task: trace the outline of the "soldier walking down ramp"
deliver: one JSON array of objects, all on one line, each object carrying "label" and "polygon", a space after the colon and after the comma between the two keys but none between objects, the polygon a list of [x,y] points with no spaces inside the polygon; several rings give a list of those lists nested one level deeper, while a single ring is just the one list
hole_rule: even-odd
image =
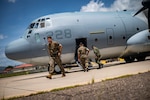
[{"label": "soldier walking down ramp", "polygon": [[63,65],[62,67],[62,62],[60,56],[61,58],[62,46],[62,45],[57,42],[52,40],[52,37],[49,36],[48,38],[47,36],[48,44],[49,42],[48,46],[48,50],[51,57],[50,56],[49,66],[50,64],[49,69],[49,76],[48,74],[47,78],[52,79],[52,75],[54,71],[55,63],[60,67],[62,73],[62,77],[65,77],[65,73]]},{"label": "soldier walking down ramp", "polygon": [[104,65],[100,63],[101,56],[100,52],[98,48],[92,45],[92,48],[94,53],[96,57],[95,58],[96,63],[99,65],[98,69],[102,68],[103,66]]},{"label": "soldier walking down ramp", "polygon": [[80,62],[82,67],[83,67],[85,73],[86,70],[87,72],[88,70],[88,57],[89,49],[86,47],[85,47],[83,43],[80,43],[79,47],[80,46],[78,49],[78,61]]}]

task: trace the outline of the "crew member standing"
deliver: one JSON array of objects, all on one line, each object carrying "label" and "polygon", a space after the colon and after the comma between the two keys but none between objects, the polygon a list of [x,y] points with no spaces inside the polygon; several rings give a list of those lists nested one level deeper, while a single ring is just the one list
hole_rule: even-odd
[{"label": "crew member standing", "polygon": [[82,67],[83,67],[85,73],[86,70],[87,72],[88,70],[88,57],[89,49],[86,47],[85,47],[83,43],[80,43],[79,47],[80,46],[78,49],[78,61],[80,62]]},{"label": "crew member standing", "polygon": [[98,48],[92,45],[92,48],[94,53],[96,57],[95,58],[96,63],[100,66],[98,67],[99,69],[103,67],[103,64],[100,63],[101,56],[100,52]]},{"label": "crew member standing", "polygon": [[50,58],[49,65],[50,63],[49,70],[49,76],[48,74],[47,78],[52,79],[52,75],[54,71],[55,63],[60,67],[62,73],[62,77],[65,77],[65,73],[64,68],[62,65],[62,62],[60,56],[61,58],[62,46],[62,45],[57,42],[52,40],[52,37],[49,36],[48,38],[47,36],[48,44],[49,42],[48,46],[48,50],[51,57]]}]

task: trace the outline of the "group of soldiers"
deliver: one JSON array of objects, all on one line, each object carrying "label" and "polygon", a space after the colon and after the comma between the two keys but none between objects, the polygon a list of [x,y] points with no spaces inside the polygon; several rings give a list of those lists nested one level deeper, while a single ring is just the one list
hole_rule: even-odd
[{"label": "group of soldiers", "polygon": [[[48,66],[49,75],[47,76],[46,77],[50,79],[52,79],[52,75],[54,72],[55,62],[58,65],[61,70],[62,76],[63,77],[67,76],[65,74],[65,72],[64,67],[63,67],[61,59],[62,47],[63,46],[59,43],[55,41],[53,41],[52,37],[48,36],[47,38],[48,44],[48,51],[50,55],[49,68]],[[87,71],[88,73],[88,62],[89,64],[88,59],[89,49],[87,47],[86,48],[82,42],[79,45],[79,47],[77,51],[78,55],[78,61],[81,65],[83,68],[84,72]],[[93,51],[95,55],[95,59],[96,63],[100,66],[97,68],[101,68],[103,66],[100,62],[100,58],[101,58],[100,52],[98,48],[94,46],[92,46]]]}]

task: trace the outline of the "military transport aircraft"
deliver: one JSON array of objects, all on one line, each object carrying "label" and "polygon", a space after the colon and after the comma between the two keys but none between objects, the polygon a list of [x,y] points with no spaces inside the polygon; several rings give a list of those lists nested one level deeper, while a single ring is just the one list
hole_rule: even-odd
[{"label": "military transport aircraft", "polygon": [[16,60],[27,63],[30,63],[36,65],[44,65],[48,64],[49,60],[49,56],[47,48],[47,36],[52,36],[55,41],[57,41],[63,45],[63,49],[61,58],[64,65],[65,64],[72,63],[76,61],[75,59],[77,55],[77,49],[80,42],[81,42],[90,49],[89,58],[94,58],[94,54],[92,50],[91,46],[94,45],[99,48],[103,59],[113,58],[117,58],[119,57],[124,58],[126,62],[132,62],[135,58],[139,61],[145,60],[146,56],[150,56],[150,25],[148,28],[148,23],[150,23],[150,18],[148,17],[148,21],[144,13],[139,13],[148,8],[148,15],[149,17],[150,13],[149,7],[150,5],[150,0],[143,0],[142,5],[143,3],[143,8],[136,13],[132,11],[128,11],[126,10],[122,11],[108,12],[84,12],[62,13],[49,15],[38,18],[31,22],[30,26],[26,30],[22,38],[14,41],[7,45],[5,51],[7,57],[11,59]]}]

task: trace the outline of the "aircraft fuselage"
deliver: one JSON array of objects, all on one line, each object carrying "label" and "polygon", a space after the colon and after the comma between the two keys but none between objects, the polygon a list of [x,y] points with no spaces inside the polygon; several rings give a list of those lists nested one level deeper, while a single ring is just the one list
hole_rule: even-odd
[{"label": "aircraft fuselage", "polygon": [[[79,42],[82,42],[90,49],[89,58],[94,58],[94,54],[91,47],[94,45],[99,48],[103,59],[121,57],[129,57],[131,56],[138,57],[139,54],[143,54],[146,55],[150,53],[150,42],[149,33],[144,31],[148,28],[147,23],[143,15],[143,19],[139,17],[133,17],[131,12],[125,11],[120,12],[90,12],[85,13],[81,12],[55,14],[51,15],[43,16],[33,21],[27,29],[23,37],[10,43],[6,48],[6,55],[8,58],[20,61],[27,63],[31,63],[37,65],[43,65],[48,63],[49,59],[47,47],[47,36],[52,36],[53,40],[57,41],[62,44],[63,48],[61,59],[64,64],[74,62],[76,57],[76,52]],[[138,36],[139,36],[144,38],[142,40],[138,40]],[[139,34],[144,34],[142,35],[137,35]]]}]

